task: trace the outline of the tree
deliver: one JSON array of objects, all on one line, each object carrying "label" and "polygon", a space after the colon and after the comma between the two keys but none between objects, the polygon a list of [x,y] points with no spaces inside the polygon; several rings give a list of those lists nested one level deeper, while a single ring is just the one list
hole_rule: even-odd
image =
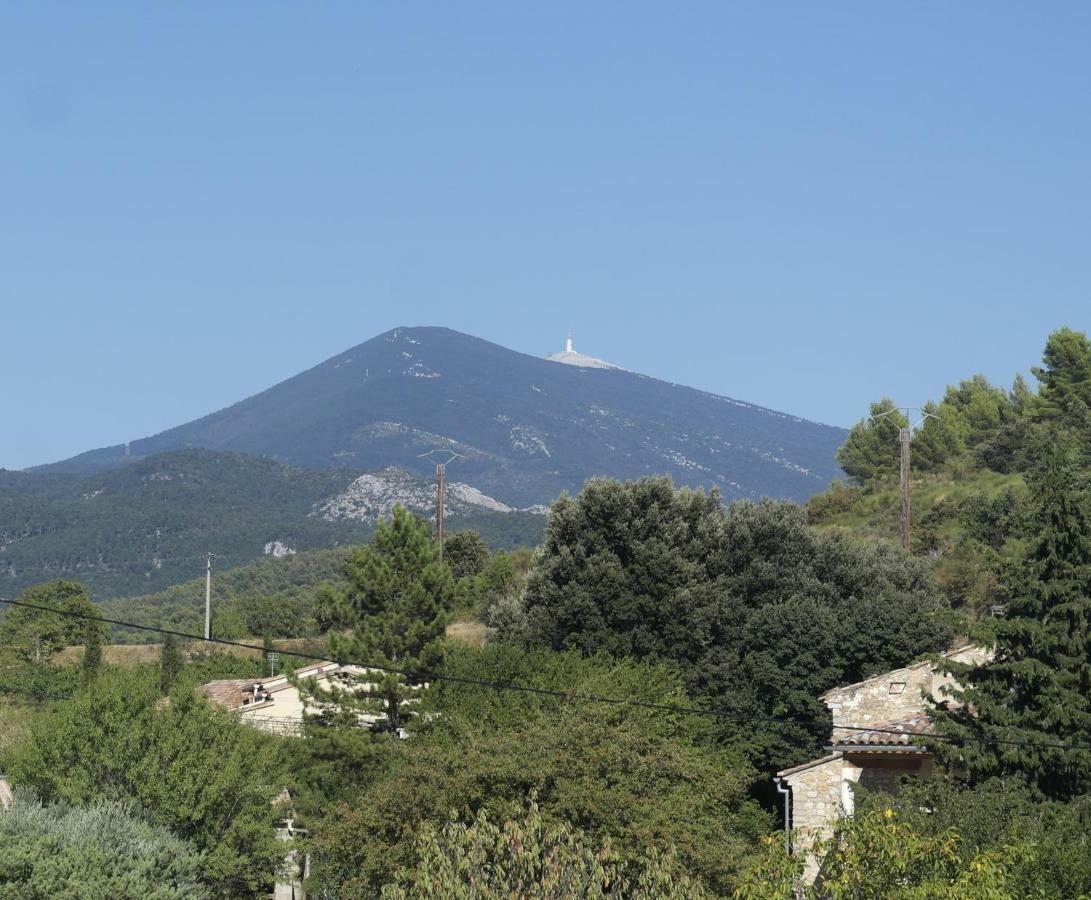
[{"label": "tree", "polygon": [[[691,693],[732,710],[744,724],[724,731],[747,744],[760,766],[779,767],[817,751],[828,732],[826,709],[816,698],[827,689],[908,663],[922,653],[944,649],[951,634],[946,608],[925,563],[889,546],[857,547],[839,537],[824,537],[808,527],[804,511],[793,504],[770,501],[734,503],[726,513],[717,496],[673,487],[669,479],[653,478],[624,483],[602,479],[589,482],[577,499],[563,498],[553,505],[543,546],[528,581],[525,599],[527,640],[536,645],[678,665]],[[811,721],[807,727],[768,723],[770,715]]]},{"label": "tree", "polygon": [[708,721],[701,717],[657,710],[598,705],[532,693],[498,692],[467,683],[471,680],[512,682],[541,688],[692,706],[676,672],[646,664],[500,645],[450,649],[444,671],[466,681],[442,681],[426,700],[434,714],[407,741],[383,742],[384,758],[361,759],[355,788],[337,787],[344,804],[323,807],[323,821],[315,823],[312,848],[315,885],[333,896],[372,896],[402,868],[415,868],[418,855],[412,839],[425,822],[455,817],[468,822],[484,809],[492,822],[503,819],[534,790],[545,822],[572,824],[600,846],[608,840],[623,859],[637,858],[651,846],[675,847],[687,872],[717,892],[724,892],[770,820],[746,794],[754,774],[736,752],[714,746]]},{"label": "tree", "polygon": [[1023,778],[1041,797],[1064,799],[1091,792],[1091,599],[1091,509],[1086,482],[1063,452],[1054,448],[1045,451],[1045,462],[1031,477],[1036,539],[1022,569],[1023,575],[1004,616],[992,624],[993,634],[985,637],[996,647],[993,660],[979,667],[951,664],[947,668],[961,687],[951,691],[957,706],[941,703],[935,714],[938,733],[948,739],[935,746],[940,758],[974,783],[994,776]]},{"label": "tree", "polygon": [[862,484],[883,476],[892,476],[897,473],[899,456],[898,433],[900,428],[908,427],[908,422],[888,397],[870,405],[870,417],[862,420],[851,428],[845,442],[837,453],[837,461],[846,474],[854,481]]},{"label": "tree", "polygon": [[100,799],[139,803],[154,823],[166,827],[205,853],[205,870],[209,881],[223,888],[259,887],[273,874],[283,856],[283,845],[276,841],[274,799],[286,783],[277,739],[238,723],[229,713],[210,704],[192,690],[181,686],[162,704],[156,679],[151,674],[106,670],[93,688],[61,703],[32,725],[30,739],[11,753],[8,772],[14,785],[31,789],[44,800],[83,805]]},{"label": "tree", "polygon": [[97,628],[100,644],[106,633],[105,623],[89,623],[85,616],[99,617],[98,609],[91,601],[86,588],[77,582],[66,580],[57,580],[27,589],[18,599],[35,607],[46,607],[57,612],[28,607],[13,606],[0,623],[0,644],[11,646],[22,659],[36,663],[45,662],[62,647],[81,643],[89,633],[89,627]]},{"label": "tree", "polygon": [[1027,895],[1017,892],[1016,873],[1033,858],[1033,847],[1021,843],[991,848],[966,859],[959,852],[960,836],[956,828],[921,832],[902,820],[890,806],[861,811],[854,817],[841,819],[832,838],[816,842],[812,851],[823,861],[818,883],[804,887],[799,882],[800,860],[788,857],[782,841],[769,840],[740,881],[733,895],[738,900],[788,900],[801,897],[816,900],[1010,900]]},{"label": "tree", "polygon": [[85,620],[83,641],[84,647],[81,663],[81,679],[85,685],[94,681],[102,664],[103,650],[103,624],[90,619]]},{"label": "tree", "polygon": [[1038,419],[1059,424],[1086,434],[1091,425],[1091,343],[1085,333],[1068,328],[1063,328],[1050,335],[1043,353],[1043,366],[1031,369],[1040,384],[1035,410]]},{"label": "tree", "polygon": [[184,667],[185,662],[174,634],[167,634],[161,648],[160,659],[160,692],[164,695],[169,695]]},{"label": "tree", "polygon": [[566,823],[546,824],[532,795],[527,808],[497,827],[482,810],[470,825],[455,821],[440,828],[429,822],[417,840],[418,861],[414,867],[401,870],[394,881],[382,889],[382,900],[425,898],[436,900],[483,900],[532,896],[541,900],[565,900],[569,898],[647,900],[699,900],[711,896],[699,882],[688,876],[674,856],[653,851],[634,860],[623,860],[608,842],[600,846]]},{"label": "tree", "polygon": [[346,586],[326,588],[326,603],[335,610],[333,617],[351,627],[351,634],[331,633],[328,642],[330,658],[371,663],[393,672],[374,669],[357,676],[344,676],[342,685],[327,692],[302,684],[318,699],[336,704],[343,714],[357,713],[382,714],[390,731],[398,732],[413,714],[406,704],[419,698],[420,688],[442,660],[442,643],[447,615],[455,598],[455,581],[448,567],[440,563],[426,523],[413,517],[404,507],[395,506],[391,522],[380,521],[369,544],[353,549],[345,566]]},{"label": "tree", "polygon": [[31,796],[18,792],[11,808],[0,813],[0,892],[9,897],[48,897],[54,900],[81,900],[92,897],[108,897],[120,900],[199,900],[212,896],[202,881],[204,862],[201,852],[163,828],[146,823],[125,803],[97,801],[81,808],[61,803],[44,805]]},{"label": "tree", "polygon": [[484,570],[489,560],[488,546],[477,531],[465,530],[454,533],[444,541],[444,560],[456,578],[479,576]]}]

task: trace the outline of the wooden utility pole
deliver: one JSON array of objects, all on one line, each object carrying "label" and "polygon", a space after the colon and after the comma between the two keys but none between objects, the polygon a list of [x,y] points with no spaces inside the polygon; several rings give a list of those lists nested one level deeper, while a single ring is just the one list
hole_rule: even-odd
[{"label": "wooden utility pole", "polygon": [[439,553],[439,563],[443,562],[444,540],[444,517],[445,495],[445,464],[441,463],[436,465],[436,537]]},{"label": "wooden utility pole", "polygon": [[446,456],[445,460],[436,464],[436,539],[439,551],[439,560],[442,564],[443,558],[445,497],[446,480],[445,471],[446,465],[452,462],[456,459],[463,458],[462,455],[450,450],[445,450],[437,448],[419,455],[418,458],[434,459],[437,453]]},{"label": "wooden utility pole", "polygon": [[901,504],[900,519],[902,546],[908,552],[910,548],[911,489],[910,484],[910,453],[911,431],[909,427],[899,429],[900,457],[900,490]]},{"label": "wooden utility pole", "polygon": [[[900,451],[900,521],[901,541],[904,551],[909,552],[911,548],[911,496],[910,465],[912,432],[929,418],[935,418],[934,414],[921,407],[893,407],[871,418],[873,423],[886,416],[902,413],[905,417],[906,427],[899,427],[898,436]],[[920,414],[919,420],[914,424],[911,417],[914,411]]]}]

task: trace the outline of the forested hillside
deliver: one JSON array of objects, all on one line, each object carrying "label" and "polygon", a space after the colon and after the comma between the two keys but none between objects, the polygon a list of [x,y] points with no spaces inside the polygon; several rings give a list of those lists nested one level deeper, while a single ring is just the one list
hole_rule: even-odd
[{"label": "forested hillside", "polygon": [[[351,490],[362,473],[348,469],[307,470],[237,453],[185,450],[149,457],[120,468],[88,476],[35,472],[0,472],[0,595],[14,595],[25,586],[62,577],[80,579],[101,599],[156,592],[202,575],[207,551],[215,552],[217,570],[234,568],[264,556],[361,543],[371,532],[377,512],[369,512],[366,502],[389,503],[386,497],[356,491],[346,514],[327,513],[322,506]],[[472,525],[500,547],[535,543],[542,530],[544,517],[528,512],[497,512],[452,495],[447,508],[453,528]],[[394,487],[393,497],[405,501],[408,480],[414,512],[431,515],[432,486],[422,478],[381,473],[369,477],[377,488]]]},{"label": "forested hillside", "polygon": [[[1032,527],[1026,478],[1055,447],[1066,448],[1083,471],[1091,471],[1091,345],[1082,333],[1063,328],[1050,336],[1040,365],[1031,368],[1033,384],[1019,374],[1009,389],[994,385],[979,374],[948,388],[944,396],[925,405],[922,416],[915,412],[911,454],[912,482],[912,553],[928,561],[951,605],[978,619],[1009,600],[1010,569],[1023,555]],[[837,458],[849,478],[806,503],[809,522],[823,530],[840,533],[861,541],[899,539],[898,429],[910,423],[888,398],[872,403],[869,416],[852,428]]]}]

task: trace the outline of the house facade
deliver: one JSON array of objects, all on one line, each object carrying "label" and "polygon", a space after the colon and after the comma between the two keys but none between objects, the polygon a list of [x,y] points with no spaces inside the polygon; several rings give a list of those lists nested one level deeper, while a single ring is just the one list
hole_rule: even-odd
[{"label": "house facade", "polygon": [[[895,792],[901,776],[929,777],[933,767],[933,757],[916,739],[933,732],[928,700],[942,700],[953,679],[939,671],[934,661],[924,661],[833,690],[821,696],[833,718],[832,734],[824,756],[776,773],[777,789],[786,794],[786,823],[795,833],[798,850],[807,851],[816,838],[829,838],[837,819],[853,812],[853,788],[858,784],[868,789]],[[983,648],[969,645],[948,652],[942,659],[975,665],[988,661],[989,652]],[[813,880],[818,870],[818,859],[808,858],[807,879]]]},{"label": "house facade", "polygon": [[[295,736],[302,736],[305,715],[321,713],[322,703],[302,695],[295,681],[306,682],[321,690],[347,686],[352,683],[358,686],[359,676],[366,675],[368,670],[355,666],[346,666],[331,662],[321,662],[287,673],[264,679],[226,679],[209,682],[202,687],[212,701],[237,714],[242,721],[260,729],[276,733]],[[370,727],[382,717],[378,715],[360,714],[360,726]]]}]

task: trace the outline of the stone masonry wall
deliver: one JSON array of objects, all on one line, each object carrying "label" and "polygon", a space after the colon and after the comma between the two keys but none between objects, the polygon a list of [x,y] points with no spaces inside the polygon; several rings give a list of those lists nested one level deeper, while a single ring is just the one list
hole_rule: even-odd
[{"label": "stone masonry wall", "polygon": [[[950,683],[949,678],[936,672],[931,662],[923,662],[912,666],[888,672],[862,682],[829,691],[822,698],[831,710],[834,725],[847,725],[874,726],[907,720],[922,715],[926,710],[924,696],[942,699],[940,688]],[[947,656],[958,662],[983,662],[988,656],[988,652],[978,647],[966,647]]]}]

